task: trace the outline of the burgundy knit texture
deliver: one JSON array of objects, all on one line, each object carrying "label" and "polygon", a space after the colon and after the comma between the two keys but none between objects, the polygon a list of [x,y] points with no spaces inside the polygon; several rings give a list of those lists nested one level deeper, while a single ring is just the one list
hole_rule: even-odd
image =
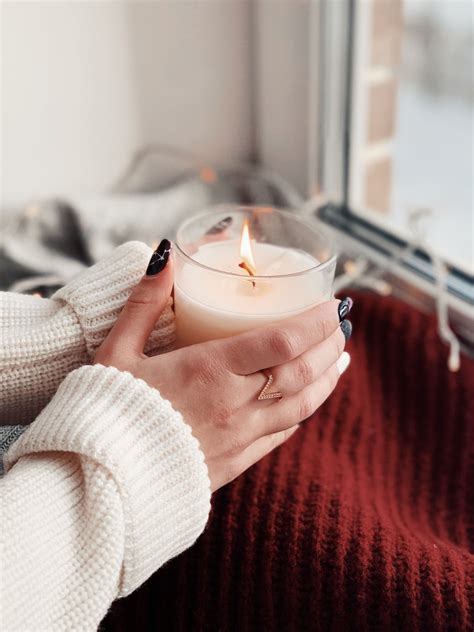
[{"label": "burgundy knit texture", "polygon": [[193,547],[158,571],[146,584],[128,598],[115,603],[102,626],[103,630],[255,631],[397,630],[462,631],[474,628],[472,592],[474,572],[473,468],[474,440],[473,362],[464,356],[460,372],[452,374],[446,368],[447,348],[439,342],[434,320],[393,299],[358,294],[351,316],[355,330],[348,347],[353,360],[330,399],[287,443],[213,496],[213,511],[206,531]]}]

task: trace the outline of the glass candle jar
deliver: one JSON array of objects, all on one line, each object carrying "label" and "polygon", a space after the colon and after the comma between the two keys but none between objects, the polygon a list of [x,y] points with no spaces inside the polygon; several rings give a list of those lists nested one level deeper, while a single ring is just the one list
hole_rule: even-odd
[{"label": "glass candle jar", "polygon": [[177,231],[175,254],[175,285],[174,294],[178,347],[236,334],[266,324],[290,317],[332,297],[332,287],[336,263],[336,255],[329,236],[314,222],[296,213],[269,207],[245,207],[225,206],[193,217],[184,222]]}]

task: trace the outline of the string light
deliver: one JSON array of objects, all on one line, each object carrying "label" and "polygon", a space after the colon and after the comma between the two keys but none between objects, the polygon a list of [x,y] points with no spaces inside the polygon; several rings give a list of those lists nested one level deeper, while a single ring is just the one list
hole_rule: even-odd
[{"label": "string light", "polygon": [[366,273],[369,264],[367,260],[361,258],[354,261],[350,259],[344,262],[344,273],[336,277],[334,290],[337,294],[345,287],[352,285],[369,289],[382,296],[389,296],[392,292],[392,288],[391,284],[384,280],[379,278],[373,274]]},{"label": "string light", "polygon": [[214,183],[217,179],[217,174],[215,170],[211,167],[210,166],[206,166],[201,168],[199,175],[200,179],[204,182],[209,184],[210,183]]}]

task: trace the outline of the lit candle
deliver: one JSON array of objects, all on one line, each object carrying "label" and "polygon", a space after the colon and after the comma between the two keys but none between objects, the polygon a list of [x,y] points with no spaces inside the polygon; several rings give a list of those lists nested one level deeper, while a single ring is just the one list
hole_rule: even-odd
[{"label": "lit candle", "polygon": [[[226,234],[218,241],[198,238],[194,243],[198,243],[197,249],[189,248],[187,253],[183,252],[178,233],[177,248],[177,267],[174,293],[178,343],[181,346],[232,335],[297,314],[330,297],[336,257],[331,256],[323,263],[312,254],[301,249],[286,247],[273,243],[263,234],[264,241],[252,239],[249,230],[248,209],[235,211],[234,228],[238,228],[239,220],[242,226],[240,237],[236,238]],[[284,223],[291,225],[301,220],[284,212]],[[286,242],[289,238],[288,227],[280,227],[283,216],[279,215],[278,228],[282,228]],[[274,240],[279,231],[269,230]],[[305,225],[310,234],[316,228]],[[255,220],[256,210],[252,208],[252,216]],[[281,214],[281,210],[271,212]],[[265,217],[267,226],[271,225]]]}]

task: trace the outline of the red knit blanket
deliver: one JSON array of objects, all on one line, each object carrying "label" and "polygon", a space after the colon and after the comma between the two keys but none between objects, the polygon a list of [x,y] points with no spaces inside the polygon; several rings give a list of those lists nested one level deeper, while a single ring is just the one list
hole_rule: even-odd
[{"label": "red knit blanket", "polygon": [[344,630],[458,631],[472,629],[473,527],[474,363],[463,356],[461,372],[450,374],[446,367],[447,350],[438,340],[435,321],[392,299],[382,299],[369,295],[359,295],[351,314],[355,332],[348,346],[353,361],[330,400],[289,442],[214,496],[212,514],[208,527],[195,546],[160,570],[138,592],[115,604],[104,623],[103,630],[262,631]]}]

